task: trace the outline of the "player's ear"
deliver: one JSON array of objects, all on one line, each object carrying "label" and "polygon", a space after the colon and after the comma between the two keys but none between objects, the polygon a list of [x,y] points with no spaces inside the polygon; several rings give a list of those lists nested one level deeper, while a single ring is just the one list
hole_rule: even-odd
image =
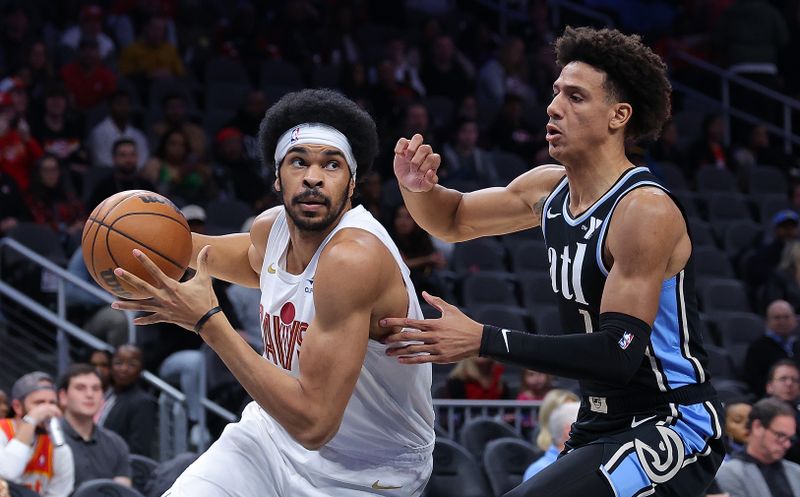
[{"label": "player's ear", "polygon": [[281,191],[280,184],[280,178],[278,177],[277,176],[274,182],[274,187],[277,192]]},{"label": "player's ear", "polygon": [[625,126],[629,121],[633,114],[633,110],[630,104],[623,102],[612,105],[609,126],[612,130],[618,130]]},{"label": "player's ear", "polygon": [[356,185],[356,180],[351,175],[350,183],[349,187],[348,198],[352,198],[354,194],[354,192]]}]

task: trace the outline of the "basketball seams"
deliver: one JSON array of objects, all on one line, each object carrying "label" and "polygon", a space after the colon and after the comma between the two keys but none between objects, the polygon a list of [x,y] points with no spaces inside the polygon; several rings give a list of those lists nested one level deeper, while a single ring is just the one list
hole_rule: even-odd
[{"label": "basketball seams", "polygon": [[[128,199],[139,193],[137,192],[119,199],[119,201],[109,208],[103,217],[99,220],[96,218],[90,218],[94,223],[99,225],[92,240],[90,255],[90,259],[92,267],[91,270],[93,276],[96,281],[101,281],[98,277],[96,268],[94,262],[94,254],[98,235],[100,230],[100,226],[102,226],[105,220],[114,209]],[[107,199],[100,204],[101,206],[109,200]]]},{"label": "basketball seams", "polygon": [[154,249],[113,226],[121,220],[132,215],[145,215],[162,217],[183,226],[179,219],[163,214],[150,212],[136,212],[129,212],[118,217],[110,224],[101,223],[101,226],[105,226],[108,231],[106,235],[106,247],[115,264],[117,263],[109,246],[109,235],[111,231],[132,241],[155,254],[182,270],[187,269],[171,258],[166,256],[158,250]]}]

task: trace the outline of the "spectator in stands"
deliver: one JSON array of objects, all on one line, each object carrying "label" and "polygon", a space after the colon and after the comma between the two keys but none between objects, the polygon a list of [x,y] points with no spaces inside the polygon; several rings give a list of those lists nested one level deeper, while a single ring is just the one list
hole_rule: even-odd
[{"label": "spectator in stands", "polygon": [[152,453],[156,422],[157,407],[155,399],[151,395],[144,391],[140,383],[143,368],[142,351],[135,345],[127,344],[119,347],[113,355],[111,366],[111,375],[113,392],[108,396],[99,420],[98,425],[113,431],[120,435],[127,443],[131,453],[144,455],[150,457]]},{"label": "spectator in stands", "polygon": [[170,198],[179,199],[184,203],[192,203],[205,204],[214,197],[214,186],[209,166],[191,152],[188,135],[180,129],[173,129],[168,131],[162,136],[154,155],[147,162],[142,172],[143,177],[156,184],[157,191]]},{"label": "spectator in stands", "polygon": [[722,169],[732,170],[735,165],[730,156],[730,150],[725,145],[723,141],[724,124],[722,115],[718,114],[712,114],[705,117],[702,126],[703,134],[689,146],[688,163],[683,166],[685,174],[687,178],[694,178],[697,170],[705,166],[710,166]]},{"label": "spectator in stands", "polygon": [[[780,400],[790,405],[796,412],[797,421],[800,422],[800,368],[794,360],[790,359],[781,359],[774,364],[770,369],[766,387],[766,392],[767,396]],[[790,448],[789,448],[785,457],[790,460],[795,462],[800,463],[800,445],[795,440]]]},{"label": "spectator in stands", "polygon": [[[764,301],[768,302],[780,299],[788,301],[795,309],[800,308],[800,240],[792,240],[784,245],[780,261],[777,267],[772,273],[767,281],[763,296]],[[793,211],[781,211],[784,212],[790,212],[792,216],[797,217]]]},{"label": "spectator in stands", "polygon": [[189,148],[194,157],[203,160],[207,157],[207,145],[206,134],[202,127],[192,122],[187,115],[187,108],[188,104],[185,96],[178,93],[169,93],[162,98],[161,106],[164,117],[152,125],[152,134],[154,143],[158,143],[169,130],[178,130],[183,132],[187,137],[189,144]]},{"label": "spectator in stands", "polygon": [[800,343],[797,339],[797,321],[794,309],[791,304],[783,300],[777,300],[770,303],[766,310],[765,334],[754,341],[748,346],[743,370],[747,372],[746,379],[751,390],[759,397],[764,395],[770,369],[778,361],[782,359],[793,359],[800,360]]},{"label": "spectator in stands", "polygon": [[31,25],[31,16],[27,7],[21,2],[8,2],[4,4],[0,19],[2,23],[2,30],[0,34],[0,74],[13,74],[24,65],[24,58],[26,54],[25,48],[35,41],[36,37]]},{"label": "spectator in stands", "polygon": [[522,102],[535,101],[536,97],[532,88],[528,85],[527,76],[527,64],[525,46],[524,42],[519,37],[509,37],[504,43],[497,57],[491,59],[480,69],[477,79],[477,97],[479,105],[485,110],[487,116],[494,116],[504,103],[508,95],[516,95]]},{"label": "spectator in stands", "polygon": [[266,97],[262,89],[252,89],[248,93],[242,106],[238,109],[236,114],[233,118],[225,127],[235,128],[241,132],[246,160],[254,164],[258,164],[260,160],[260,152],[258,142],[258,133],[260,125],[267,108]]},{"label": "spectator in stands", "polygon": [[515,95],[507,95],[497,116],[489,127],[489,138],[494,146],[508,152],[515,153],[527,161],[532,160],[543,141],[541,131],[535,129],[523,119],[523,102],[521,98]]},{"label": "spectator in stands", "polygon": [[139,189],[155,191],[155,185],[143,177],[138,170],[139,156],[138,145],[132,138],[122,137],[114,141],[112,148],[112,162],[113,170],[104,178],[98,181],[94,186],[89,196],[87,210],[92,210],[107,197],[122,191]]},{"label": "spectator in stands", "polygon": [[117,89],[117,76],[102,62],[97,38],[88,37],[80,39],[78,56],[76,60],[63,66],[60,73],[61,78],[72,96],[76,106],[80,110],[88,110],[104,102]]},{"label": "spectator in stands", "polygon": [[130,463],[128,446],[119,435],[95,424],[94,417],[100,409],[103,396],[101,380],[94,368],[87,364],[73,364],[59,380],[59,402],[64,409],[64,416],[62,422],[66,441],[73,453],[75,465],[75,488],[79,487],[85,481],[101,478],[111,479],[124,486],[131,487],[132,472]]},{"label": "spectator in stands", "polygon": [[435,295],[441,294],[444,289],[438,270],[445,268],[447,263],[443,254],[435,248],[430,235],[415,222],[404,205],[400,205],[395,209],[390,233],[397,246],[404,261],[411,272],[411,279],[418,294],[421,299],[421,292],[426,291]]},{"label": "spectator in stands", "polygon": [[401,93],[407,94],[410,97],[424,97],[427,93],[419,73],[418,62],[419,57],[415,47],[410,50],[407,48],[406,41],[399,37],[395,37],[387,41],[385,48],[386,58],[392,65],[394,78],[400,89]]},{"label": "spectator in stands", "polygon": [[181,208],[181,212],[186,220],[192,232],[196,233],[205,234],[206,232],[206,221],[207,217],[205,209],[199,205],[191,204]]},{"label": "spectator in stands", "polygon": [[33,169],[31,185],[27,197],[27,202],[35,223],[49,227],[61,237],[64,248],[69,252],[78,245],[80,235],[86,218],[83,204],[75,193],[57,158],[50,154],[45,154],[36,163]]},{"label": "spectator in stands", "polygon": [[523,476],[523,481],[527,480],[554,462],[565,447],[565,442],[568,440],[572,424],[576,421],[578,412],[580,406],[580,402],[567,402],[555,408],[550,417],[548,424],[549,431],[552,435],[552,442],[544,454],[527,468]]},{"label": "spectator in stands", "polygon": [[750,434],[745,453],[723,463],[717,474],[717,481],[722,489],[735,497],[768,497],[800,495],[800,465],[782,459],[795,436],[796,429],[795,412],[791,407],[774,399],[762,399],[753,405],[747,425]]},{"label": "spectator in stands", "polygon": [[733,157],[737,165],[737,169],[741,178],[746,180],[747,174],[755,167],[761,165],[768,165],[780,167],[785,170],[790,166],[786,156],[780,152],[777,148],[770,145],[770,140],[768,131],[766,127],[762,122],[751,127],[745,144],[734,151]]},{"label": "spectator in stands", "polygon": [[503,365],[485,357],[474,357],[459,361],[449,375],[448,379],[441,396],[447,398],[477,400],[488,400],[509,399],[511,394],[510,390],[503,380],[502,376],[504,369]]},{"label": "spectator in stands", "polygon": [[1,92],[0,97],[0,148],[3,152],[0,156],[0,170],[13,178],[22,193],[27,193],[30,183],[30,172],[34,163],[43,153],[38,141],[31,136],[27,127],[15,128],[13,120],[15,116],[11,95],[7,92]]},{"label": "spectator in stands", "polygon": [[88,362],[92,366],[93,366],[101,381],[101,386],[104,393],[108,392],[111,384],[111,377],[110,375],[112,355],[108,350],[102,349],[98,349],[91,352]]},{"label": "spectator in stands", "polygon": [[11,419],[0,419],[0,478],[25,486],[46,497],[68,497],[73,490],[74,476],[74,468],[73,455],[68,445],[54,446],[46,427],[47,423],[51,418],[61,417],[61,412],[58,407],[55,386],[52,378],[45,373],[37,371],[25,375],[16,380],[12,387],[12,406],[15,416]]},{"label": "spectator in stands", "polygon": [[442,155],[442,166],[437,172],[444,187],[453,182],[465,183],[475,185],[471,188],[466,188],[462,185],[459,189],[467,191],[471,189],[485,188],[500,185],[500,180],[494,162],[490,154],[479,146],[479,140],[480,136],[478,122],[470,120],[461,120],[455,124],[452,140],[444,145]]},{"label": "spectator in stands", "polygon": [[456,103],[472,92],[473,88],[474,68],[471,64],[458,50],[451,36],[441,33],[434,41],[430,56],[422,64],[421,77],[428,95],[443,96],[451,99]]},{"label": "spectator in stands", "polygon": [[31,221],[31,215],[17,184],[15,180],[11,176],[0,170],[0,236],[4,236],[21,222]]},{"label": "spectator in stands", "polygon": [[730,402],[725,407],[725,437],[727,453],[728,457],[743,453],[749,436],[747,425],[748,417],[752,407],[749,403],[743,402]]},{"label": "spectator in stands", "polygon": [[552,384],[553,376],[548,374],[529,369],[523,369],[521,373],[520,390],[517,395],[517,400],[543,400],[547,393],[551,391],[553,387]]},{"label": "spectator in stands", "polygon": [[132,139],[135,143],[138,157],[138,167],[142,167],[149,156],[149,150],[148,143],[143,133],[132,125],[131,121],[132,107],[130,94],[124,90],[117,90],[109,97],[109,107],[110,115],[94,127],[91,131],[88,138],[88,145],[94,167],[113,165],[112,154],[112,148],[117,139],[125,137]]},{"label": "spectator in stands", "polygon": [[119,68],[122,74],[133,79],[147,81],[166,78],[184,76],[185,70],[176,47],[167,40],[167,19],[156,14],[148,20],[144,26],[140,38],[122,51],[119,62]]},{"label": "spectator in stands", "polygon": [[650,147],[649,154],[651,160],[659,163],[670,163],[685,170],[686,157],[679,145],[679,132],[678,128],[673,120],[669,120],[665,124],[661,134],[654,144]]},{"label": "spectator in stands", "polygon": [[29,47],[27,64],[17,72],[18,76],[24,81],[30,97],[33,103],[39,106],[44,95],[45,86],[55,79],[55,71],[53,63],[46,44],[42,41],[36,41]]},{"label": "spectator in stands", "polygon": [[536,445],[543,451],[547,451],[553,442],[553,436],[549,428],[550,417],[556,408],[561,405],[568,402],[577,402],[580,400],[575,393],[568,390],[560,389],[554,389],[546,394],[539,409],[538,420],[538,433],[535,440]]},{"label": "spectator in stands", "polygon": [[0,419],[4,419],[7,418],[10,410],[7,394],[2,390],[0,390]]},{"label": "spectator in stands", "polygon": [[244,142],[242,132],[235,128],[229,127],[220,130],[215,136],[215,159],[212,169],[216,187],[221,199],[236,199],[244,202],[251,206],[256,213],[277,204],[277,199],[270,187],[261,175],[256,164],[249,161],[245,153]]},{"label": "spectator in stands", "polygon": [[380,174],[372,170],[359,178],[358,183],[357,194],[354,198],[377,219],[385,226],[390,227],[391,223],[386,212],[384,207],[383,186]]},{"label": "spectator in stands", "polygon": [[780,211],[774,215],[771,224],[773,228],[772,238],[757,247],[753,256],[749,263],[747,271],[747,281],[752,287],[757,288],[765,283],[781,259],[785,247],[788,242],[798,240],[798,226],[800,219],[797,212],[788,209]]},{"label": "spectator in stands", "polygon": [[96,40],[99,51],[100,58],[105,60],[110,58],[114,52],[114,44],[110,37],[103,33],[103,10],[101,6],[96,4],[87,4],[82,7],[80,11],[78,24],[67,28],[61,36],[60,43],[74,50],[78,50],[83,39],[91,39]]},{"label": "spectator in stands", "polygon": [[44,152],[54,155],[66,167],[70,174],[70,179],[79,192],[83,194],[83,176],[87,172],[90,162],[89,155],[82,142],[85,135],[84,125],[80,115],[70,111],[67,91],[61,83],[49,83],[44,90],[44,109],[42,113],[31,121],[31,132],[39,140]]}]

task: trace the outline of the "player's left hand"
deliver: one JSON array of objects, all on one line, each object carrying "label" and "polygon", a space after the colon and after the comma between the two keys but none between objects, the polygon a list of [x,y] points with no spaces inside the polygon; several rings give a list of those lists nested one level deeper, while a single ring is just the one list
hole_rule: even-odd
[{"label": "player's left hand", "polygon": [[423,298],[430,304],[442,313],[442,317],[438,319],[417,320],[405,318],[383,318],[379,325],[402,330],[389,335],[382,341],[390,346],[403,342],[416,342],[396,347],[390,347],[386,350],[387,355],[398,357],[399,362],[406,364],[435,363],[452,363],[468,357],[477,356],[479,352],[483,329],[483,325],[469,318],[456,307],[439,298],[423,292]]},{"label": "player's left hand", "polygon": [[178,282],[168,277],[140,250],[134,248],[133,253],[158,284],[153,286],[121,268],[116,268],[115,273],[120,279],[149,296],[147,299],[115,301],[112,305],[114,309],[149,312],[148,315],[135,318],[133,322],[137,325],[144,325],[165,322],[173,323],[192,331],[196,323],[208,311],[219,304],[214,292],[208,270],[208,257],[211,246],[207,245],[198,254],[197,270],[194,278],[182,283]]}]

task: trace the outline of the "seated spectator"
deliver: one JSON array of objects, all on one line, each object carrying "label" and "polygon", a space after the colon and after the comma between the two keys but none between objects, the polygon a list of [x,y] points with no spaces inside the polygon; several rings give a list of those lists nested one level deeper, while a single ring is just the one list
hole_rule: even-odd
[{"label": "seated spectator", "polygon": [[780,152],[778,148],[770,145],[770,140],[768,131],[764,123],[752,125],[745,144],[734,151],[733,156],[736,162],[740,177],[745,179],[747,174],[755,167],[761,165],[770,165],[779,167],[784,169],[788,168],[790,162],[786,156]]},{"label": "seated spectator", "polygon": [[[794,408],[799,422],[800,422],[800,367],[793,360],[787,359],[781,359],[775,363],[770,370],[766,388],[767,396],[783,401]],[[785,457],[787,459],[800,464],[800,444],[793,440],[792,446],[788,450]]]},{"label": "seated spectator", "polygon": [[523,101],[515,95],[508,95],[505,99],[499,113],[490,126],[488,131],[490,140],[494,146],[508,152],[515,153],[527,161],[532,161],[543,142],[543,134],[540,130],[535,129],[523,119]]},{"label": "seated spectator", "polygon": [[45,373],[36,371],[25,375],[16,380],[12,387],[11,395],[14,417],[10,419],[0,419],[0,478],[26,487],[45,497],[68,497],[74,488],[74,466],[73,455],[68,445],[55,446],[47,430],[47,424],[51,418],[61,417],[61,412],[58,407],[55,386],[52,378]]},{"label": "seated spectator", "polygon": [[11,230],[21,222],[26,222],[31,220],[31,214],[15,180],[11,176],[0,170],[0,236],[4,236]]},{"label": "seated spectator", "polygon": [[535,439],[535,443],[542,451],[547,451],[553,443],[553,435],[550,431],[549,426],[549,422],[552,414],[556,408],[563,404],[570,402],[577,402],[580,400],[575,393],[568,390],[560,389],[554,389],[546,394],[539,409],[538,420],[538,432]]},{"label": "seated spectator", "polygon": [[116,139],[112,146],[112,169],[108,175],[96,183],[89,195],[87,210],[92,210],[104,200],[112,195],[123,191],[140,189],[144,190],[155,191],[155,185],[143,177],[137,167],[139,160],[139,154],[136,142],[130,138],[123,137]]},{"label": "seated spectator", "polygon": [[528,85],[527,71],[526,48],[524,42],[519,37],[509,37],[503,44],[497,56],[491,59],[479,70],[476,84],[477,88],[476,93],[479,104],[488,116],[495,116],[505,101],[508,95],[516,95],[522,102],[535,101],[536,96],[532,87]]},{"label": "seated spectator", "polygon": [[112,56],[114,51],[114,44],[110,37],[103,33],[103,10],[101,6],[96,4],[87,4],[82,7],[80,11],[78,24],[67,28],[61,36],[60,43],[74,50],[79,50],[81,40],[86,39],[93,39],[97,41],[100,58],[105,60]]},{"label": "seated spectator", "polygon": [[795,436],[796,431],[795,410],[784,403],[774,399],[762,399],[754,404],[748,418],[747,427],[750,434],[745,452],[722,464],[717,474],[717,482],[722,490],[728,492],[734,497],[770,497],[800,495],[800,465],[783,459]]},{"label": "seated spectator", "polygon": [[91,351],[88,362],[92,366],[93,366],[101,381],[101,385],[103,393],[107,393],[111,385],[111,379],[110,372],[112,355],[108,350],[102,349]]},{"label": "seated spectator", "polygon": [[442,397],[447,398],[477,400],[486,400],[509,399],[512,394],[502,378],[504,366],[491,359],[483,357],[473,357],[459,361],[449,375]]},{"label": "seated spectator", "polygon": [[764,396],[769,371],[778,360],[789,358],[800,361],[800,343],[796,340],[797,322],[794,307],[783,299],[771,302],[766,311],[765,334],[757,339],[748,346],[743,370],[747,372],[746,379],[751,390],[759,397]]},{"label": "seated spectator", "polygon": [[214,186],[211,176],[210,168],[191,153],[188,136],[181,129],[174,129],[168,131],[162,136],[154,155],[147,162],[142,172],[143,177],[156,184],[158,192],[170,198],[177,198],[187,203],[205,204],[214,197]]},{"label": "seated spectator", "polygon": [[92,159],[92,163],[95,167],[112,165],[112,149],[115,142],[120,138],[129,138],[135,142],[138,156],[138,167],[142,168],[149,155],[149,148],[145,135],[138,129],[133,126],[131,122],[132,107],[130,95],[124,90],[118,90],[112,94],[109,100],[109,116],[95,126],[90,132],[87,145]]},{"label": "seated spectator", "polygon": [[705,117],[702,128],[703,134],[689,146],[688,162],[684,171],[687,178],[694,178],[697,170],[704,166],[712,166],[721,169],[735,170],[735,164],[730,156],[730,149],[724,144],[723,137],[723,119],[721,115],[717,114],[713,114]]},{"label": "seated spectator", "polygon": [[50,154],[45,154],[36,163],[33,170],[31,186],[27,196],[27,202],[34,221],[38,224],[48,226],[61,237],[64,248],[69,252],[78,246],[80,237],[86,217],[83,204],[74,192],[70,183],[62,169],[57,158]]},{"label": "seated spectator", "polygon": [[771,239],[755,248],[755,252],[748,264],[746,277],[748,284],[755,288],[759,287],[764,284],[777,266],[781,259],[785,246],[789,242],[798,240],[798,226],[800,219],[797,212],[788,209],[780,211],[774,215],[771,224],[773,228]]},{"label": "seated spectator", "polygon": [[4,419],[7,418],[10,410],[7,394],[2,390],[0,390],[0,419]]},{"label": "seated spectator", "polygon": [[[175,93],[166,94],[162,99],[161,106],[164,117],[153,124],[151,130],[154,143],[159,143],[166,133],[171,130],[181,130],[187,137],[191,154],[198,159],[203,160],[207,159],[207,145],[206,134],[202,127],[189,120],[187,113],[187,101],[183,95]],[[260,116],[263,117],[263,110]]]},{"label": "seated spectator", "polygon": [[139,39],[122,50],[119,62],[119,68],[122,74],[128,77],[139,80],[150,80],[184,76],[185,69],[175,46],[167,40],[166,34],[167,28],[167,21],[164,17],[156,15],[150,18],[144,26]]},{"label": "seated spectator", "polygon": [[112,393],[107,397],[97,425],[118,433],[126,442],[131,453],[151,457],[155,435],[157,408],[156,400],[142,388],[140,380],[143,368],[142,351],[134,345],[127,344],[118,348],[113,356],[111,365]]},{"label": "seated spectator", "polygon": [[544,454],[527,468],[523,476],[523,481],[526,481],[554,462],[564,450],[566,441],[568,440],[572,424],[576,421],[580,404],[577,402],[567,402],[555,408],[550,417],[548,424],[549,431],[552,435],[552,442]]},{"label": "seated spectator", "polygon": [[498,186],[500,182],[496,168],[491,156],[485,150],[478,146],[479,142],[479,129],[476,121],[462,120],[456,124],[453,139],[444,145],[442,153],[442,167],[437,171],[441,184],[446,187],[452,182],[466,182],[473,183],[476,189]]},{"label": "seated spectator", "polygon": [[107,478],[128,487],[132,486],[132,473],[127,445],[119,435],[95,424],[93,417],[100,411],[103,394],[100,377],[92,366],[87,364],[73,364],[59,381],[59,401],[64,410],[62,422],[66,441],[73,453],[75,464],[75,487],[79,487],[82,483],[92,479]]},{"label": "seated spectator", "polygon": [[673,120],[669,120],[665,124],[660,136],[650,148],[649,153],[649,158],[657,163],[671,163],[685,170],[686,166],[686,157],[679,145],[679,131],[677,126]]},{"label": "seated spectator", "polygon": [[16,183],[19,189],[24,195],[30,186],[31,170],[36,160],[41,156],[43,152],[37,140],[33,138],[27,128],[15,128],[13,121],[16,112],[13,107],[11,96],[6,92],[0,92],[0,148],[3,152],[0,156],[0,171],[10,176]]},{"label": "seated spectator", "polygon": [[384,201],[382,193],[383,191],[382,179],[376,171],[372,170],[359,178],[357,182],[357,193],[353,198],[367,210],[386,227],[390,227],[391,223],[387,212],[385,212]]},{"label": "seated spectator", "polygon": [[735,402],[725,405],[725,436],[727,457],[729,457],[743,453],[748,439],[747,420],[752,407],[749,403],[743,402]]},{"label": "seated spectator", "polygon": [[215,148],[215,154],[212,169],[217,191],[221,199],[237,199],[246,203],[252,207],[255,213],[277,204],[277,198],[272,192],[270,185],[264,180],[259,171],[259,166],[249,160],[245,154],[243,134],[238,129],[228,127],[220,130],[215,136],[214,144]]},{"label": "seated spectator", "polygon": [[517,400],[543,400],[547,393],[553,389],[552,383],[553,377],[548,374],[529,369],[523,369],[521,375],[520,390],[517,395]]},{"label": "seated spectator", "polygon": [[98,41],[94,38],[89,37],[80,39],[78,57],[75,61],[62,65],[60,76],[73,98],[77,109],[82,110],[90,109],[104,102],[117,89],[117,77],[106,65],[102,63]]},{"label": "seated spectator", "polygon": [[16,73],[23,80],[32,101],[35,105],[40,105],[44,95],[44,88],[56,78],[53,62],[47,46],[43,41],[39,40],[30,45],[28,52],[27,64]]},{"label": "seated spectator", "polygon": [[800,240],[792,240],[785,244],[780,261],[777,266],[768,279],[764,290],[762,299],[767,302],[779,299],[788,301],[795,309],[800,308]]},{"label": "seated spectator", "polygon": [[442,253],[435,248],[431,236],[416,223],[409,213],[405,205],[400,205],[395,211],[390,231],[392,238],[396,243],[403,260],[410,270],[410,276],[416,290],[421,299],[421,292],[426,291],[435,295],[441,295],[444,290],[444,286],[438,271],[446,267],[447,262]]},{"label": "seated spectator", "polygon": [[453,41],[452,37],[446,34],[440,34],[434,41],[430,56],[423,63],[420,75],[428,95],[442,96],[450,98],[457,102],[473,91],[474,84],[473,80],[474,70],[470,63],[458,50]]},{"label": "seated spectator", "polygon": [[241,132],[244,146],[245,156],[249,162],[259,164],[261,159],[261,154],[258,141],[258,134],[261,122],[267,109],[266,97],[262,89],[254,89],[249,91],[242,106],[238,109],[236,114],[233,118],[225,127],[235,128]]}]

